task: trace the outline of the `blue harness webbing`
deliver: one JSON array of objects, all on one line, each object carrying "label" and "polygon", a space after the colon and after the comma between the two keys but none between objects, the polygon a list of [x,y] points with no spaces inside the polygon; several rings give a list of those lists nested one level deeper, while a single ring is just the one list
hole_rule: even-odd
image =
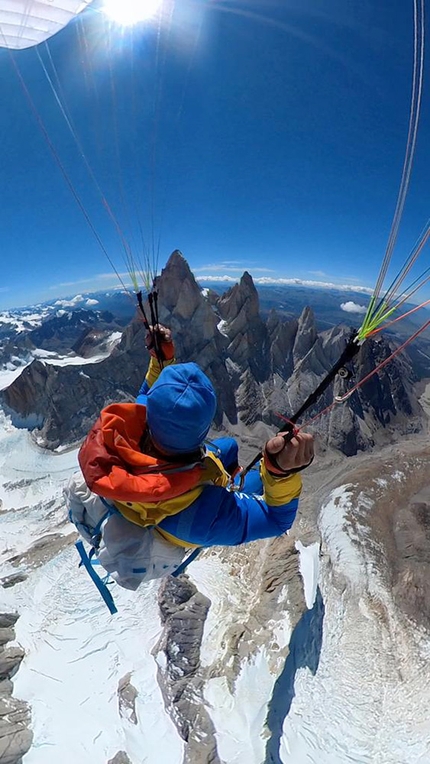
[{"label": "blue harness webbing", "polygon": [[188,556],[178,567],[171,575],[174,577],[176,577],[183,573],[184,571],[192,561],[196,559],[196,558],[202,550],[203,547],[198,547],[191,552]]},{"label": "blue harness webbing", "polygon": [[[101,539],[101,531],[104,521],[111,515],[115,513],[121,514],[117,509],[106,501],[103,497],[99,497],[107,509],[106,513],[101,519],[94,529],[92,538],[93,546],[88,554],[82,541],[75,542],[75,545],[81,559],[80,566],[84,567],[95,585],[112,615],[118,612],[111,593],[108,588],[105,581],[98,575],[94,569],[95,565],[99,564],[97,559],[92,559],[98,549]],[[203,547],[198,547],[191,552],[172,574],[175,577],[179,576],[198,555]],[[107,575],[106,581],[110,578]]]},{"label": "blue harness webbing", "polygon": [[75,545],[81,558],[81,563],[85,568],[99,592],[112,615],[118,612],[112,596],[106,584],[99,576],[94,569],[94,565],[91,559],[91,552],[94,552],[94,547],[88,556],[82,541],[78,541]]}]

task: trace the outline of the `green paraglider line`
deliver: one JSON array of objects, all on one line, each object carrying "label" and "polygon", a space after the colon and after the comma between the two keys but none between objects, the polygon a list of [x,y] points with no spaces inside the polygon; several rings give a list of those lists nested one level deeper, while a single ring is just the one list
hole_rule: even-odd
[{"label": "green paraglider line", "polygon": [[394,214],[386,250],[374,293],[376,299],[378,299],[396,243],[408,191],[415,152],[421,107],[423,82],[425,38],[425,22],[424,6],[425,0],[414,0],[414,47],[413,74],[409,124],[404,161],[401,180]]},{"label": "green paraglider line", "polygon": [[361,340],[365,339],[379,326],[397,310],[397,306],[390,307],[384,302],[374,314],[370,316],[368,322],[362,325],[358,331],[358,335]]},{"label": "green paraglider line", "polygon": [[404,318],[405,318],[430,304],[430,300],[427,300],[422,303],[391,321],[389,323],[379,327],[370,333],[368,336],[372,336],[388,328],[395,323]]},{"label": "green paraglider line", "polygon": [[398,347],[395,350],[389,357],[385,359],[348,391],[345,395],[337,397],[333,403],[326,409],[304,424],[303,426],[310,424],[315,419],[320,416],[335,405],[336,403],[340,403],[345,401],[364,384],[390,362],[407,346],[415,339],[426,329],[430,326],[430,318],[412,335]]},{"label": "green paraglider line", "polygon": [[389,308],[397,289],[405,278],[414,263],[426,241],[425,234],[415,247],[404,265],[399,271],[378,303],[380,293],[396,243],[409,187],[415,152],[421,108],[423,84],[425,40],[425,0],[414,0],[414,46],[413,73],[408,133],[401,180],[391,227],[385,254],[374,291],[364,320],[359,330],[359,336],[362,340],[381,323],[389,317],[396,308]]}]

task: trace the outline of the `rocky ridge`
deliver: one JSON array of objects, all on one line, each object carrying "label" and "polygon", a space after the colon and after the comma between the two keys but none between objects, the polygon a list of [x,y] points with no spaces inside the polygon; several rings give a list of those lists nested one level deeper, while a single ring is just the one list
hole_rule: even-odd
[{"label": "rocky ridge", "polygon": [[185,574],[177,578],[170,576],[162,580],[159,592],[159,601],[160,613],[163,629],[162,635],[154,650],[158,666],[158,679],[167,709],[186,745],[183,764],[221,764],[217,752],[214,727],[205,708],[203,693],[205,673],[200,664],[200,652],[205,621],[211,603],[189,580]]},{"label": "rocky ridge", "polygon": [[0,617],[0,761],[4,764],[21,764],[22,757],[31,747],[33,735],[29,728],[30,722],[30,711],[26,703],[13,697],[13,684],[11,680],[17,671],[24,656],[24,651],[18,647],[8,647],[7,644],[15,639],[14,625],[19,616],[11,613],[2,613]]}]

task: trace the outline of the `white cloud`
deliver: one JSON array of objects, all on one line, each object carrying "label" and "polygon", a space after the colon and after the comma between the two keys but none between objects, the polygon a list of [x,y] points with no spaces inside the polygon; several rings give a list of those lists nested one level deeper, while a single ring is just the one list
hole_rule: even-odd
[{"label": "white cloud", "polygon": [[367,310],[367,307],[358,304],[352,301],[345,302],[340,305],[341,309],[346,312],[351,313],[365,314]]},{"label": "white cloud", "polygon": [[54,304],[55,306],[59,306],[63,308],[69,307],[73,307],[84,301],[84,297],[81,294],[77,295],[73,298],[69,300],[61,299],[63,300],[57,300]]},{"label": "white cloud", "polygon": [[[374,289],[369,287],[360,286],[349,284],[342,284],[330,282],[292,278],[253,277],[254,284],[272,286],[278,285],[295,286],[301,286],[313,288],[330,289],[334,289],[342,291],[351,291],[369,295],[373,294]],[[233,283],[237,283],[238,279],[230,275],[216,276],[208,274],[195,276],[198,281],[202,281],[218,283],[226,282]]]},{"label": "white cloud", "polygon": [[99,300],[92,298],[87,298],[83,295],[79,294],[69,300],[65,299],[59,299],[55,301],[54,305],[63,308],[70,308],[75,307],[81,303],[85,303],[85,307],[93,307],[99,304]]}]

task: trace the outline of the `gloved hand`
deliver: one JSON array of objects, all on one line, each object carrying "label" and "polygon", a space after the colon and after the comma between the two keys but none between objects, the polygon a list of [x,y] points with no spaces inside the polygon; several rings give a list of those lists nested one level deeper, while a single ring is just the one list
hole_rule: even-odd
[{"label": "gloved hand", "polygon": [[173,360],[175,352],[171,330],[160,324],[154,326],[150,326],[145,338],[145,344],[151,356],[157,359],[156,344],[164,361],[168,361]]},{"label": "gloved hand", "polygon": [[280,434],[270,439],[266,444],[264,454],[265,465],[270,473],[276,476],[287,476],[301,470],[310,465],[314,457],[314,436],[308,433],[304,433],[300,431],[288,442],[286,443],[283,436]]}]

